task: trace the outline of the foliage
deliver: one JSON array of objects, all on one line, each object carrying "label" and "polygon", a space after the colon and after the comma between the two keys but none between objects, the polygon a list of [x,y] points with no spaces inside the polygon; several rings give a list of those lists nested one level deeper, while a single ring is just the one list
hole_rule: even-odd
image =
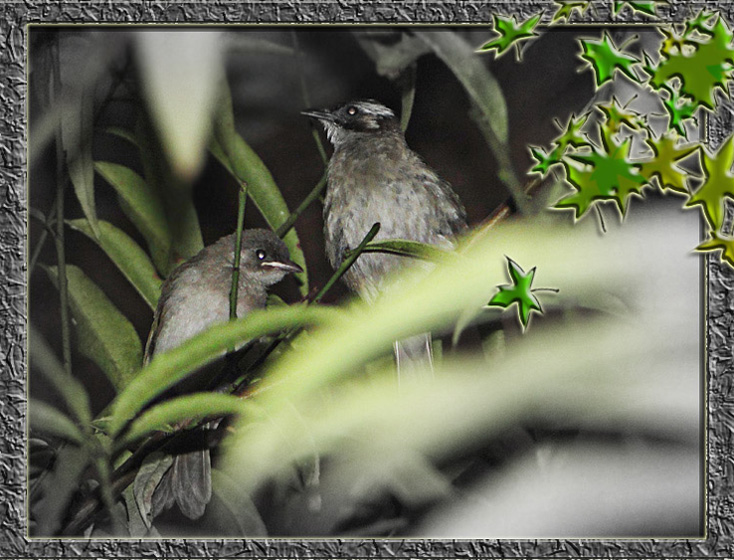
[{"label": "foliage", "polygon": [[[598,202],[613,201],[623,218],[631,196],[644,197],[643,188],[657,185],[661,190],[686,197],[684,208],[699,207],[706,222],[708,239],[695,249],[702,251],[721,251],[723,260],[729,263],[729,239],[725,228],[726,200],[734,197],[731,191],[731,167],[734,162],[730,137],[718,151],[712,153],[700,143],[687,142],[687,123],[696,121],[698,113],[716,110],[723,98],[730,99],[728,83],[734,76],[734,34],[722,16],[712,11],[703,10],[680,25],[665,24],[660,27],[663,39],[654,58],[644,52],[644,61],[626,50],[626,45],[616,46],[606,29],[600,38],[580,38],[581,56],[593,71],[597,90],[614,81],[617,70],[643,93],[650,89],[657,93],[668,117],[667,129],[656,134],[648,116],[620,106],[614,97],[608,104],[597,102],[594,107],[603,115],[601,121],[588,127],[583,135],[577,134],[589,115],[576,122],[572,116],[566,131],[554,141],[549,152],[539,147],[530,147],[530,152],[536,163],[530,171],[546,176],[557,163],[563,166],[567,181],[574,190],[556,202],[555,209],[574,209],[576,219],[582,218],[592,206],[600,211]],[[661,2],[614,2],[614,15],[626,7],[654,18]],[[631,148],[634,136],[642,138],[651,155],[641,159],[632,157]],[[570,18],[573,7],[581,11],[582,5],[560,4],[552,18],[552,24],[563,18]],[[698,173],[684,172],[677,164],[695,154],[701,160]],[[601,140],[601,145],[591,141],[588,136],[595,128]],[[569,142],[572,123],[580,125],[574,132],[574,142]],[[704,177],[696,191],[694,180]],[[624,136],[622,126],[634,134]]]},{"label": "foliage", "polygon": [[[235,129],[236,103],[223,76],[227,52],[218,33],[193,33],[183,43],[176,33],[130,35],[133,62],[120,76],[134,94],[135,129],[108,128],[104,132],[135,155],[116,161],[94,160],[93,140],[97,117],[118,101],[112,63],[92,57],[89,73],[70,83],[62,56],[67,38],[62,33],[49,48],[50,64],[64,76],[45,109],[60,125],[54,141],[62,158],[59,195],[46,225],[54,242],[55,261],[39,265],[59,288],[62,315],[61,336],[50,345],[33,327],[29,349],[33,368],[51,387],[58,401],[30,400],[30,424],[37,450],[31,454],[30,516],[33,535],[150,536],[179,533],[151,515],[152,492],[176,452],[221,443],[212,476],[214,497],[205,517],[217,536],[271,536],[306,527],[317,535],[395,535],[413,530],[408,522],[451,499],[464,474],[492,475],[497,466],[487,450],[509,430],[537,426],[591,432],[608,420],[622,431],[687,443],[693,436],[683,425],[697,414],[673,391],[662,396],[649,389],[648,370],[640,366],[620,384],[618,374],[650,353],[670,359],[685,349],[680,337],[663,336],[661,304],[636,277],[660,251],[654,241],[639,247],[637,233],[623,241],[634,255],[633,266],[579,227],[571,230],[555,215],[537,215],[528,222],[470,230],[451,251],[406,240],[371,241],[381,225],[376,224],[328,283],[312,287],[299,233],[292,227],[325,186],[321,180],[300,205],[288,201],[265,162]],[[289,248],[292,259],[305,269],[298,279],[302,302],[275,306],[212,328],[143,365],[143,343],[122,304],[112,301],[92,270],[65,261],[64,230],[74,230],[94,242],[148,310],[155,310],[163,277],[202,247],[203,237],[193,197],[193,182],[208,160],[217,163]],[[653,157],[632,162],[626,131],[647,132],[645,117],[614,101],[600,106],[599,142],[589,139],[590,114],[572,115],[549,151],[533,147],[534,173],[546,174],[561,163],[576,192],[558,202],[557,207],[574,206],[579,218],[599,200],[612,200],[624,214],[630,197],[654,181],[670,192],[689,193],[678,161],[701,153],[706,181],[689,203],[702,206],[719,228],[730,178],[731,141],[712,156],[699,147],[681,146],[675,131],[645,138]],[[353,32],[377,70],[401,89],[406,125],[416,85],[409,77],[421,58],[431,52],[446,65],[467,96],[473,120],[498,164],[500,177],[521,213],[533,211],[511,164],[507,107],[499,83],[459,33],[395,30],[387,41],[367,31]],[[434,381],[397,386],[390,354],[394,341],[429,331],[439,336],[466,331],[469,325],[478,329],[483,349],[496,344],[497,333],[526,333],[505,351],[458,355],[446,348]],[[372,305],[352,298],[331,307],[319,302],[337,279],[364,252],[382,252],[431,262],[400,275]],[[634,79],[653,67],[625,53],[606,36],[581,43],[601,85],[619,70]],[[201,392],[160,400],[174,384],[223,361],[237,373],[221,392]],[[498,36],[481,48],[498,54],[536,36],[541,13],[522,21],[498,15],[494,22]],[[708,62],[728,54],[725,29],[700,16],[682,41],[696,42]],[[69,349],[73,342],[113,390],[109,402],[97,403],[76,376]],[[101,188],[111,188],[128,223],[113,223],[96,214],[94,173]],[[564,321],[553,333],[526,331],[534,310],[534,327],[547,309],[563,314],[591,314],[591,324]],[[705,107],[704,92],[670,88],[666,75],[688,63],[681,59],[651,78],[674,98]],[[588,2],[559,2],[553,22],[585,13]],[[616,318],[619,301],[625,309],[654,307],[632,326]],[[277,56],[298,57],[298,49],[245,41],[238,48],[268,49]],[[63,187],[68,183],[78,200],[80,216],[69,217],[63,207]],[[557,291],[541,303],[532,285],[536,271]],[[504,325],[502,309],[513,305],[521,327]],[[713,233],[700,250],[731,249]],[[709,86],[719,85],[732,69],[722,62]],[[654,3],[625,2],[632,9],[654,15]],[[187,86],[203,65],[207,72],[192,91]],[[109,82],[109,95],[100,101],[98,84]],[[694,115],[690,110],[676,107],[682,123]],[[527,274],[516,262],[532,264]],[[664,418],[651,418],[650,405]],[[92,39],[87,52],[101,46]],[[586,354],[572,351],[584,343]],[[73,335],[64,335],[64,320]]]}]

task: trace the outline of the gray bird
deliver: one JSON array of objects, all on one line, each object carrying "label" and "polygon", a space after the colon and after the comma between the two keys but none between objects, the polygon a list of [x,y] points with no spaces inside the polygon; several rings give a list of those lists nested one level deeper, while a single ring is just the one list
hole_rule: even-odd
[{"label": "gray bird", "polygon": [[[328,181],[324,205],[324,231],[327,257],[335,269],[341,265],[347,250],[356,248],[375,222],[380,222],[381,228],[376,239],[401,238],[450,248],[454,236],[466,228],[466,212],[458,197],[447,182],[443,180],[407,145],[398,120],[392,110],[373,100],[349,102],[328,110],[306,110],[302,114],[317,119],[323,126],[334,151],[328,166]],[[392,272],[415,263],[413,258],[378,253],[362,254],[343,277],[348,287],[370,302],[383,289],[383,280]],[[396,343],[395,353],[400,376],[432,362],[430,332]]]},{"label": "gray bird", "polygon": [[[144,363],[148,363],[154,355],[174,348],[215,324],[227,322],[229,318],[231,285],[234,261],[235,233],[220,239],[177,267],[164,282],[145,352]],[[301,267],[291,261],[287,247],[272,231],[260,229],[243,230],[241,245],[240,270],[238,287],[237,318],[245,317],[252,310],[265,308],[268,287],[277,283],[288,273],[302,272]],[[202,516],[211,497],[211,463],[209,450],[201,450],[177,456],[154,492],[152,511],[154,517],[177,502],[182,513],[193,520]],[[189,392],[180,388],[173,393]]]}]

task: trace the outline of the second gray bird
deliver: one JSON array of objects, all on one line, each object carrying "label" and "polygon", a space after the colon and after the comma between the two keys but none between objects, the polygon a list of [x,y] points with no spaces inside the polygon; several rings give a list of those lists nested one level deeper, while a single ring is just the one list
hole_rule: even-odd
[{"label": "second gray bird", "polygon": [[[341,265],[347,250],[356,248],[376,221],[382,225],[376,239],[402,238],[445,247],[451,245],[452,238],[466,228],[466,212],[458,197],[447,182],[443,180],[407,145],[398,120],[392,110],[374,100],[349,101],[332,109],[303,111],[304,115],[318,119],[335,149],[328,166],[328,181],[324,206],[324,228],[327,258],[335,269]],[[374,299],[383,287],[383,280],[391,273],[412,263],[410,258],[380,253],[362,254],[344,276],[345,284],[368,301]],[[421,364],[431,363],[430,333],[396,343],[396,357],[400,374]]]},{"label": "second gray bird", "polygon": [[[146,349],[144,363],[148,363],[154,355],[174,348],[215,324],[227,322],[229,318],[232,277],[234,262],[235,235],[231,234],[222,238],[176,268],[163,284]],[[253,310],[265,308],[268,288],[281,280],[289,273],[302,272],[301,267],[291,261],[287,247],[271,230],[252,229],[242,232],[240,272],[238,287],[237,318],[243,317]],[[154,517],[177,502],[182,513],[192,519],[200,518],[211,498],[211,463],[209,450],[203,450],[178,455],[154,492],[152,511]]]}]

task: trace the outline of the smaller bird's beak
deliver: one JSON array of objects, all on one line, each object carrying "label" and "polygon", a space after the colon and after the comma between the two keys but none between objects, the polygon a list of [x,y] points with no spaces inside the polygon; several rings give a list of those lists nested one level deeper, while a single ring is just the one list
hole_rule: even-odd
[{"label": "smaller bird's beak", "polygon": [[262,268],[271,268],[278,269],[282,270],[287,273],[300,273],[304,270],[297,264],[289,260],[284,261],[270,261],[262,263]]},{"label": "smaller bird's beak", "polygon": [[326,110],[310,109],[301,112],[301,114],[318,120],[324,121],[335,122],[335,116],[330,112]]}]

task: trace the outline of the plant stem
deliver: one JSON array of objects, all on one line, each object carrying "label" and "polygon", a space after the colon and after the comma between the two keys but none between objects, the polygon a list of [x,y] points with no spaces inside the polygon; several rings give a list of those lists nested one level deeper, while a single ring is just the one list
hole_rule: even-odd
[{"label": "plant stem", "polygon": [[[339,268],[322,288],[308,303],[318,303],[328,291],[348,270],[364,250],[367,245],[376,235],[379,231],[380,227],[380,223],[375,223],[355,250],[350,251],[348,255],[344,260]],[[255,361],[250,369],[255,369],[260,366],[275,349],[284,341],[290,338],[300,331],[300,328],[294,328],[280,334],[275,338]],[[238,395],[249,385],[250,378],[248,376],[235,387],[232,393]]]},{"label": "plant stem", "polygon": [[307,207],[319,197],[326,185],[327,178],[327,174],[325,171],[321,178],[312,190],[301,203],[276,230],[276,234],[280,237],[284,237],[293,226],[299,217]]},{"label": "plant stem", "polygon": [[[71,376],[71,341],[68,296],[68,285],[66,271],[64,236],[64,195],[66,183],[64,169],[64,154],[61,138],[61,117],[59,113],[56,128],[55,140],[56,148],[56,234],[54,239],[57,256],[58,278],[61,323],[60,327],[62,342],[62,352],[64,368],[67,374]],[[61,91],[59,48],[58,40],[54,46],[54,63],[52,72],[53,90],[53,97],[55,104],[61,105]]]},{"label": "plant stem", "polygon": [[376,235],[380,229],[380,222],[374,224],[358,246],[353,250],[349,252],[339,268],[311,301],[314,302],[319,302],[333,285],[344,275],[364,250],[366,246]]},{"label": "plant stem", "polygon": [[234,258],[230,296],[230,319],[237,319],[237,307],[241,253],[241,244],[247,196],[247,185],[244,181],[239,188],[239,198],[237,224],[235,237]]}]

